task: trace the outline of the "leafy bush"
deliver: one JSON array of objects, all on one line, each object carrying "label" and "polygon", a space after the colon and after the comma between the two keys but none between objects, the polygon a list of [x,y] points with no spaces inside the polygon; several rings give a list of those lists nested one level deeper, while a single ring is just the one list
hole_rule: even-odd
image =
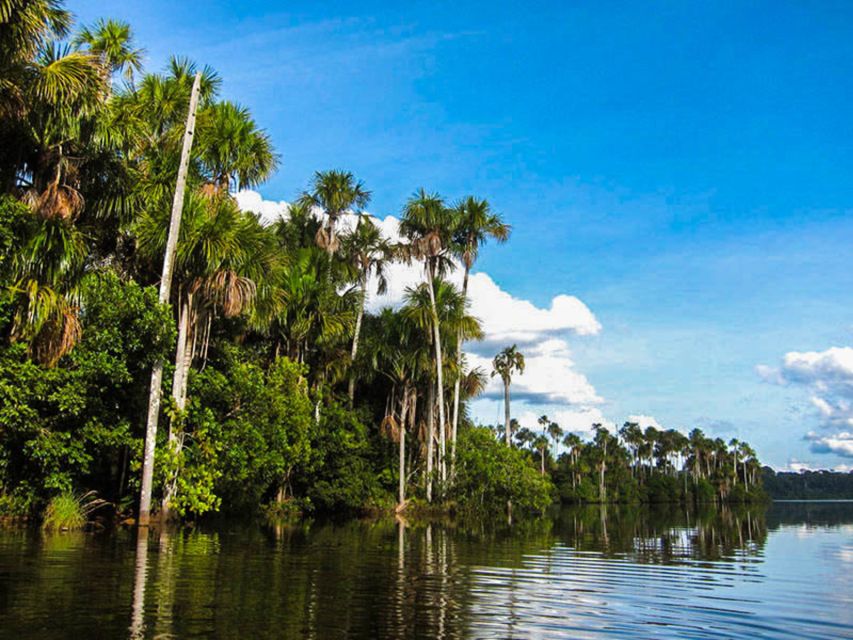
[{"label": "leafy bush", "polygon": [[512,501],[514,508],[521,510],[543,510],[552,502],[553,486],[548,476],[542,476],[522,450],[509,447],[495,438],[492,431],[483,427],[471,427],[460,431],[457,452],[457,474],[451,497],[456,500],[461,510],[499,512],[505,508],[508,501]]}]

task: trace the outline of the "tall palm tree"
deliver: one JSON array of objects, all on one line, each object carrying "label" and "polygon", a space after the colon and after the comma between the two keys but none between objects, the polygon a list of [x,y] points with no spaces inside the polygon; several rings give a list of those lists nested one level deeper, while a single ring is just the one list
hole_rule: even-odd
[{"label": "tall palm tree", "polygon": [[333,254],[337,252],[340,243],[336,235],[338,219],[347,212],[358,213],[369,203],[371,193],[364,186],[362,182],[356,179],[351,172],[338,170],[330,170],[315,173],[310,189],[303,194],[302,201],[320,210],[325,217],[325,225],[321,227],[316,236],[317,245],[328,253],[330,259]]},{"label": "tall palm tree", "polygon": [[[213,318],[220,313],[227,318],[233,318],[249,310],[254,298],[258,282],[275,269],[276,253],[270,237],[251,214],[242,212],[230,196],[207,197],[195,191],[189,194],[185,205],[175,264],[175,289],[178,300],[178,335],[172,393],[176,407],[180,412],[185,409],[190,368],[196,355],[206,356]],[[166,216],[169,212],[164,208],[142,219],[137,228],[138,245],[141,255],[161,256],[166,240]],[[178,419],[170,422],[169,439],[176,455],[181,454],[182,442]],[[167,485],[163,502],[163,513],[167,515],[177,479],[173,477]]]},{"label": "tall palm tree", "polygon": [[548,435],[552,438],[553,442],[554,450],[554,457],[556,460],[558,443],[564,434],[563,430],[558,423],[554,422],[550,422],[548,426]]},{"label": "tall palm tree", "polygon": [[[0,0],[0,117],[0,124],[11,125],[10,119],[16,117],[27,105],[25,86],[32,80],[31,67],[39,51],[46,49],[51,41],[66,36],[73,20],[70,12],[63,8],[61,0]],[[56,79],[65,82],[73,81],[73,76],[67,73]],[[4,146],[8,146],[8,138],[4,137]]]},{"label": "tall palm tree", "polygon": [[582,444],[581,438],[577,435],[573,433],[568,433],[563,440],[563,444],[569,451],[572,473],[572,485],[573,489],[576,488],[577,482],[577,464],[580,448]]},{"label": "tall palm tree", "polygon": [[[410,259],[415,259],[423,262],[427,288],[430,299],[432,322],[433,342],[435,351],[436,377],[439,416],[440,456],[443,462],[445,451],[445,418],[443,372],[443,356],[439,317],[437,309],[434,285],[435,279],[452,266],[448,256],[455,227],[455,215],[446,207],[442,198],[436,194],[429,194],[422,188],[409,199],[404,208],[399,227],[401,235],[409,241],[406,250]],[[445,469],[442,465],[442,477]]]},{"label": "tall palm tree", "polygon": [[631,463],[632,476],[636,471],[639,464],[639,458],[643,441],[643,433],[639,425],[635,422],[626,421],[618,433],[628,448],[632,458]]},{"label": "tall palm tree", "polygon": [[133,47],[133,38],[130,25],[124,22],[111,19],[99,19],[94,25],[82,28],[72,40],[72,44],[77,47],[85,46],[89,51],[100,58],[104,66],[109,72],[122,74],[127,83],[132,83],[134,75],[142,72],[142,58],[145,50]]},{"label": "tall palm tree", "polygon": [[17,196],[28,205],[33,215],[19,240],[22,250],[14,260],[10,293],[13,304],[12,339],[26,338],[34,355],[44,364],[53,365],[79,341],[81,333],[78,317],[79,289],[89,251],[75,223],[85,207],[84,183],[93,178],[94,159],[115,156],[115,150],[100,135],[108,92],[106,78],[97,57],[51,40],[66,33],[71,19],[56,1],[22,2],[7,0],[0,4],[0,139],[0,188]]},{"label": "tall palm tree", "polygon": [[[430,327],[439,326],[446,336],[461,333],[464,339],[482,339],[482,327],[477,319],[467,314],[463,298],[458,290],[449,282],[438,279],[430,286],[424,284],[406,290],[405,304],[400,313],[408,319],[426,335],[430,335]],[[429,387],[427,407],[428,415],[433,415],[433,408],[436,404],[441,417],[439,422],[438,463],[441,483],[446,481],[445,448],[447,424],[443,421],[445,400],[442,383],[436,385],[431,383]],[[427,492],[430,499],[432,494],[431,478],[435,431],[433,418],[428,420],[427,460],[428,476]],[[443,373],[438,367],[444,368],[444,358],[437,358],[434,362],[432,382],[443,379]],[[460,375],[459,370],[453,370],[452,375]],[[431,342],[435,345],[436,337],[434,333]]]},{"label": "tall palm tree", "polygon": [[544,477],[545,471],[545,455],[548,445],[548,438],[544,435],[539,435],[534,439],[533,446],[539,452],[540,462],[540,472]]},{"label": "tall palm tree", "polygon": [[517,350],[517,345],[513,345],[504,349],[496,355],[493,361],[493,366],[492,377],[500,374],[504,387],[505,429],[505,438],[507,446],[511,446],[510,419],[510,386],[513,373],[517,373],[522,374],[525,367],[525,360],[523,354]]},{"label": "tall palm tree", "polygon": [[227,193],[234,189],[252,188],[267,179],[276,169],[278,160],[269,137],[265,131],[258,129],[248,109],[227,101],[213,103],[199,114],[196,141],[196,153],[203,166],[207,188],[218,193]]},{"label": "tall palm tree", "polygon": [[[462,292],[463,297],[467,303],[468,284],[470,272],[479,254],[480,247],[490,238],[502,243],[508,240],[511,227],[504,223],[499,215],[492,212],[489,201],[469,196],[460,201],[455,207],[456,227],[454,235],[454,252],[463,265],[464,269]],[[459,415],[460,382],[458,378],[454,386],[453,409],[451,433],[451,465],[454,465]],[[457,357],[461,360],[463,354],[462,347],[462,337],[457,335],[456,340]]]},{"label": "tall palm tree", "polygon": [[351,406],[354,400],[356,379],[355,366],[368,291],[368,283],[371,275],[376,275],[378,294],[383,295],[387,289],[387,280],[385,274],[385,268],[395,254],[394,248],[368,216],[360,215],[353,232],[346,235],[343,240],[344,253],[355,272],[360,301],[353,337],[350,357],[351,369],[348,385],[348,395]]}]

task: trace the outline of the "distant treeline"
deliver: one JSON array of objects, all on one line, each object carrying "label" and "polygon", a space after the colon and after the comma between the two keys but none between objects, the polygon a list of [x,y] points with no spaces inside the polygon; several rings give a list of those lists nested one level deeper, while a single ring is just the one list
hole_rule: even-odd
[{"label": "distant treeline", "polygon": [[824,470],[796,472],[775,472],[772,468],[764,466],[762,470],[764,487],[769,496],[774,499],[853,499],[853,472],[839,472]]}]

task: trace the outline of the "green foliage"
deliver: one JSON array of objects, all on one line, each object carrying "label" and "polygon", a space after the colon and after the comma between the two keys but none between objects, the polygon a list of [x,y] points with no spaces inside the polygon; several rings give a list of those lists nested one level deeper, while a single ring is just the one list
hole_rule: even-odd
[{"label": "green foliage", "polygon": [[512,502],[514,509],[525,510],[542,510],[551,503],[553,487],[548,476],[542,476],[519,449],[508,447],[497,440],[489,429],[482,427],[472,427],[461,431],[458,444],[457,475],[452,490],[451,497],[456,500],[462,510],[488,512],[499,512],[506,507],[508,501]]},{"label": "green foliage", "polygon": [[106,503],[97,497],[94,490],[77,496],[66,491],[51,498],[45,510],[42,528],[47,531],[57,531],[82,529],[86,524],[91,514]]},{"label": "green foliage", "polygon": [[[255,509],[264,501],[272,499],[280,489],[289,485],[295,469],[309,464],[311,452],[312,406],[306,388],[303,368],[282,356],[266,367],[250,358],[249,354],[234,347],[224,347],[218,365],[208,367],[192,379],[191,388],[197,413],[204,406],[208,412],[209,428],[204,430],[204,435],[217,443],[219,475],[215,484],[215,492],[224,499],[228,510]],[[190,418],[187,430],[193,435],[187,445],[191,450],[198,445],[195,420]]]},{"label": "green foliage", "polygon": [[762,469],[763,484],[766,491],[773,499],[853,499],[853,472],[836,472],[825,470],[794,472],[775,472],[769,466]]},{"label": "green foliage", "polygon": [[121,281],[114,273],[107,272],[89,278],[84,289],[83,340],[58,368],[45,368],[28,357],[26,344],[20,343],[0,347],[0,474],[0,491],[14,493],[34,504],[48,493],[69,491],[90,479],[103,495],[112,495],[117,491],[129,450],[135,448],[140,435],[152,359],[165,351],[172,337],[173,327],[170,314],[158,304],[156,290]]},{"label": "green foliage", "polygon": [[295,480],[295,484],[304,494],[311,508],[321,511],[356,511],[369,507],[390,505],[391,499],[381,488],[377,474],[371,463],[371,451],[367,426],[357,414],[336,403],[324,407],[320,421],[313,432],[311,446],[312,452],[310,461]]}]

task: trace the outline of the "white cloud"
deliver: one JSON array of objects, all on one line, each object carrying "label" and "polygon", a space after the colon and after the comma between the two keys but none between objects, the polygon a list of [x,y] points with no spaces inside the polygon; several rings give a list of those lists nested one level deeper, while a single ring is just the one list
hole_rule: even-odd
[{"label": "white cloud", "polygon": [[271,224],[287,214],[289,207],[289,203],[282,201],[277,202],[265,200],[258,192],[250,190],[244,190],[235,194],[235,198],[241,210],[254,212],[259,215],[263,224]]},{"label": "white cloud", "polygon": [[601,424],[612,432],[616,429],[616,424],[606,418],[600,409],[596,407],[573,409],[562,409],[551,405],[551,407],[542,407],[543,411],[539,413],[529,410],[522,412],[517,418],[520,425],[535,431],[541,431],[541,426],[538,422],[539,417],[544,414],[548,416],[549,420],[557,423],[566,432],[571,432],[587,436],[592,434],[594,424]]},{"label": "white cloud", "polygon": [[659,430],[665,430],[665,428],[659,423],[655,417],[647,415],[631,415],[627,417],[626,421],[635,423],[644,429],[647,427],[653,427]]},{"label": "white cloud", "polygon": [[824,351],[793,351],[786,353],[781,366],[777,368],[760,365],[756,368],[758,375],[768,383],[803,387],[809,390],[811,403],[824,426],[845,429],[853,427],[853,347],[833,347]]},{"label": "white cloud", "polygon": [[[604,420],[593,407],[601,403],[602,399],[584,375],[576,369],[566,337],[570,335],[594,335],[601,331],[601,325],[587,306],[576,297],[565,294],[555,295],[548,308],[541,308],[504,290],[486,273],[478,272],[470,276],[468,290],[471,314],[481,320],[485,335],[483,342],[467,344],[469,364],[491,373],[491,357],[501,349],[515,343],[525,355],[526,365],[524,373],[513,377],[512,394],[515,401],[539,404],[545,403],[569,405],[573,408],[567,415],[576,424],[586,426],[591,415],[596,423]],[[397,307],[403,302],[406,287],[414,287],[423,282],[423,268],[417,264],[394,263],[387,270],[388,289],[384,295],[379,296],[375,279],[369,284],[368,309],[375,311],[386,306]],[[287,214],[288,203],[265,201],[257,191],[241,191],[236,197],[241,208],[260,213],[263,220],[271,222]],[[400,241],[398,219],[389,216],[383,219],[371,218],[389,240]],[[503,398],[502,386],[498,378],[492,378],[484,396],[495,399]],[[340,229],[352,229],[357,217],[347,214],[340,219]],[[450,280],[461,288],[463,273],[458,267],[450,276]]]},{"label": "white cloud", "polygon": [[853,458],[853,432],[841,432],[824,436],[814,432],[810,432],[806,435],[805,439],[811,442],[810,449],[816,453],[833,453],[839,456]]}]

